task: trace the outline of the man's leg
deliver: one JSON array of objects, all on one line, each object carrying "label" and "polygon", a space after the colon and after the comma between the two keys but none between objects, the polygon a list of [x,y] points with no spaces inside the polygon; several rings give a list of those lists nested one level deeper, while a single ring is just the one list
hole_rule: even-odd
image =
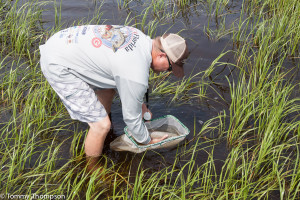
[{"label": "man's leg", "polygon": [[90,127],[85,142],[85,147],[86,159],[89,171],[93,171],[98,169],[97,165],[98,161],[99,158],[102,153],[104,142],[109,131],[110,131],[111,125],[110,113],[112,101],[115,93],[116,93],[114,89],[102,89],[104,90],[99,90],[95,91],[96,95],[98,99],[104,107],[108,115],[100,121],[92,123],[88,123]]},{"label": "man's leg", "polygon": [[110,119],[107,115],[106,117],[99,121],[98,122],[88,123],[90,127],[85,142],[85,152],[87,157],[97,157],[101,155],[105,139],[110,129],[111,125]]},{"label": "man's leg", "polygon": [[[108,114],[106,117],[101,120],[97,122],[89,123],[90,128],[87,135],[85,143],[85,150],[86,156],[91,157],[97,157],[101,155],[105,139],[107,135],[110,130],[111,124],[111,122]],[[95,92],[99,100],[106,110],[106,111],[109,115],[110,111],[112,102],[115,92],[115,89],[104,89],[102,90],[98,90]]]},{"label": "man's leg", "polygon": [[[66,107],[72,119],[76,119],[83,122],[95,121],[95,120],[100,119],[98,122],[89,123],[90,129],[87,136],[85,143],[85,151],[87,158],[95,158],[101,155],[105,138],[110,129],[111,123],[108,116],[106,114],[104,105],[101,105],[94,91],[89,85],[79,78],[73,74],[68,71],[64,66],[48,64],[45,60],[41,59],[41,63],[42,71],[47,79],[49,83],[61,99]],[[108,100],[104,96],[101,101],[107,105]],[[63,77],[60,76],[59,72],[63,72]],[[87,97],[91,97],[88,100]]]},{"label": "man's leg", "polygon": [[103,89],[99,90],[96,90],[95,92],[98,98],[98,99],[105,108],[108,115],[111,111],[111,107],[114,96],[116,92],[114,89]]}]

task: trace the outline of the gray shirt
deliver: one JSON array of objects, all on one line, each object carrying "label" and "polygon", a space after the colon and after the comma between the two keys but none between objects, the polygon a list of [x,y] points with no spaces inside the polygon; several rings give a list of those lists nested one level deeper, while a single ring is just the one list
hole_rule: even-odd
[{"label": "gray shirt", "polygon": [[142,110],[143,98],[148,86],[149,70],[152,60],[151,52],[152,48],[152,42],[151,38],[135,28],[126,26],[94,25],[89,25],[85,26],[77,26],[66,29],[54,34],[45,44],[39,47],[47,58],[49,63],[57,64],[67,67],[69,71],[89,84],[101,88],[117,88],[122,104],[122,108],[123,118],[129,130],[137,142],[145,144],[149,143],[151,139],[148,131],[142,119]]}]

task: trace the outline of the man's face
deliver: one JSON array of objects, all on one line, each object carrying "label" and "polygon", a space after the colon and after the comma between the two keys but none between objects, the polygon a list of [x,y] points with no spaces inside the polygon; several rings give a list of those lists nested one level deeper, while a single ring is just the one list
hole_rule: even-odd
[{"label": "man's face", "polygon": [[166,54],[162,52],[158,52],[157,55],[154,56],[152,60],[151,67],[155,73],[163,72],[168,70],[169,68],[169,62]]}]

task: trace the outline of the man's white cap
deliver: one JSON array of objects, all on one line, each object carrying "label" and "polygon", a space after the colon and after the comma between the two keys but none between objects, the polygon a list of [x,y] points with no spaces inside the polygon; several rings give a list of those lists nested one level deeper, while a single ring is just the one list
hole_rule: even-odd
[{"label": "man's white cap", "polygon": [[165,34],[161,37],[161,41],[162,47],[165,52],[169,58],[172,62],[172,70],[175,76],[180,77],[184,77],[183,62],[188,56],[188,51],[185,39],[184,39],[180,36],[176,34],[171,33],[169,34]]}]

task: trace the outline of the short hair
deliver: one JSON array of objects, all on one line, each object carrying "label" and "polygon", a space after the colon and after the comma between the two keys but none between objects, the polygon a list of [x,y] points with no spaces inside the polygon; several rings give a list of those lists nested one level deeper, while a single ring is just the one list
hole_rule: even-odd
[{"label": "short hair", "polygon": [[155,50],[160,51],[162,48],[161,39],[160,41],[161,36],[157,36],[154,40],[154,46]]}]

